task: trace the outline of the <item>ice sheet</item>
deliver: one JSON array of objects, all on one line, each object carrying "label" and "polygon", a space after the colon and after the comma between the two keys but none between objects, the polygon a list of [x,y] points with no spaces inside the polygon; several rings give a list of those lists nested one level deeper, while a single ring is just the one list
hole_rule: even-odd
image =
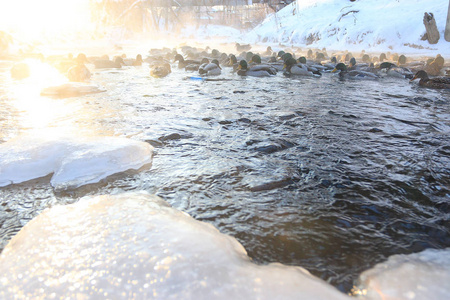
[{"label": "ice sheet", "polygon": [[97,182],[113,174],[132,169],[138,169],[152,162],[152,147],[147,143],[124,138],[110,137],[93,137],[85,138],[63,137],[45,138],[26,135],[20,136],[0,145],[0,187],[14,183],[18,183],[45,176],[53,173],[51,180],[51,185],[58,189],[67,188],[75,188],[87,184]]},{"label": "ice sheet", "polygon": [[329,284],[311,275],[305,269],[275,264],[260,266],[252,263],[243,247],[232,237],[222,234],[211,225],[197,221],[186,214],[172,208],[160,198],[142,193],[129,193],[113,196],[87,197],[72,205],[54,207],[44,212],[25,226],[10,242],[0,256],[0,299],[10,299],[14,296],[26,296],[32,299],[48,299],[61,296],[77,299],[267,299],[350,299]]},{"label": "ice sheet", "polygon": [[392,256],[385,262],[377,265],[373,268],[364,272],[360,276],[360,293],[364,295],[363,299],[377,300],[418,299],[426,300],[431,299],[439,300],[450,299],[450,248],[442,250],[428,249],[422,252],[409,255],[396,255]]}]

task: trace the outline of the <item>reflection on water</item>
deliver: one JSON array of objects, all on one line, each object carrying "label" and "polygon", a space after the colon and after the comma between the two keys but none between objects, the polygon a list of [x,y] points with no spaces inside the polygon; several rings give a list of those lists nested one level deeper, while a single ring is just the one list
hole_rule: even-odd
[{"label": "reflection on water", "polygon": [[[420,89],[406,81],[394,79],[367,82],[341,81],[327,73],[321,79],[301,78],[239,78],[225,69],[222,77],[236,79],[232,81],[203,82],[184,80],[185,72],[176,69],[165,79],[151,79],[145,66],[94,72],[92,81],[106,89],[105,93],[66,99],[44,98],[38,95],[23,98],[12,91],[20,84],[9,79],[0,85],[0,142],[26,131],[35,130],[40,133],[49,128],[62,128],[72,133],[124,136],[148,142],[156,147],[152,169],[138,174],[115,176],[102,183],[66,192],[53,192],[46,178],[0,189],[0,235],[3,245],[31,218],[47,207],[60,203],[73,203],[86,194],[115,193],[134,190],[145,190],[160,196],[176,207],[187,212],[197,219],[213,224],[222,232],[235,236],[257,263],[279,262],[290,265],[300,265],[343,290],[348,291],[359,273],[393,254],[417,252],[427,248],[442,248],[450,246],[448,218],[450,191],[450,123],[449,92]],[[9,66],[2,63],[0,77],[8,79]]]}]

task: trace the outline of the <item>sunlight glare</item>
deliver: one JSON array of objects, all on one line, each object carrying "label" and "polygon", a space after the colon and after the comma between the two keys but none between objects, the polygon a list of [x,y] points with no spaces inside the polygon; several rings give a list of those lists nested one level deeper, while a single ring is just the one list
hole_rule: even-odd
[{"label": "sunlight glare", "polygon": [[59,85],[67,82],[67,78],[61,74],[55,69],[47,64],[33,59],[24,60],[30,66],[30,77],[24,80],[19,81],[14,84],[11,89],[15,100],[14,105],[19,111],[21,115],[21,127],[28,129],[41,129],[54,126],[59,121],[64,120],[65,116],[69,116],[74,113],[74,108],[69,106],[65,105],[64,101],[58,101],[40,96],[41,90],[46,87],[50,86]]},{"label": "sunlight glare", "polygon": [[37,40],[45,38],[60,37],[64,34],[85,31],[90,25],[89,0],[72,0],[68,1],[54,0],[15,0],[2,4],[0,12],[0,27],[5,29],[25,40]]}]

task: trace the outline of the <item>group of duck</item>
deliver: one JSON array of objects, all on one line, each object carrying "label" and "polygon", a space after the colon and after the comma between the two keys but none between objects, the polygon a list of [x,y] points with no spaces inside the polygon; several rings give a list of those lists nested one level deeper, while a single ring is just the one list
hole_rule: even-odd
[{"label": "group of duck", "polygon": [[[127,58],[126,55],[117,56],[110,60],[108,56],[96,57],[88,57],[81,52],[77,57],[70,56],[65,59],[47,59],[73,82],[83,82],[91,79],[91,72],[85,64],[92,64],[95,69],[114,68],[121,68],[125,66],[142,66],[145,62],[149,67],[151,76],[159,78],[166,77],[172,72],[172,68],[183,69],[190,74],[190,78],[198,78],[206,80],[222,80],[213,78],[222,74],[223,68],[229,68],[231,72],[240,76],[263,77],[274,76],[281,72],[285,77],[299,76],[320,77],[325,73],[337,73],[340,79],[376,79],[387,76],[395,77],[413,80],[420,79],[419,86],[438,89],[450,89],[450,69],[445,63],[444,59],[440,54],[425,61],[410,61],[403,55],[384,53],[373,57],[362,51],[357,59],[349,52],[336,53],[328,57],[326,49],[314,51],[310,49],[305,53],[298,50],[300,49],[285,51],[273,51],[270,46],[261,53],[255,53],[251,51],[251,46],[236,44],[235,48],[240,54],[229,54],[207,47],[203,49],[189,46],[181,46],[178,50],[166,48],[158,49],[151,49],[145,59],[139,54],[134,58]],[[25,64],[16,64],[11,71],[12,77],[18,79],[26,77],[28,72]]]}]

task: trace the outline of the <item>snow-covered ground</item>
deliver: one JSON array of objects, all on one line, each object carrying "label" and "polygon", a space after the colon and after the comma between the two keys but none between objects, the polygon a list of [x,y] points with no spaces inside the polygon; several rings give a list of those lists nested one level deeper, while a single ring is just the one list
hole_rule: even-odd
[{"label": "snow-covered ground", "polygon": [[[187,37],[195,36],[200,40],[206,40],[211,37],[217,37],[224,41],[226,36],[230,42],[238,41],[246,43],[291,46],[342,51],[347,50],[357,52],[364,50],[368,52],[394,52],[412,55],[434,56],[439,53],[446,58],[450,58],[450,42],[445,41],[444,34],[449,3],[448,0],[358,0],[354,2],[330,0],[300,0],[289,5],[277,13],[268,16],[264,22],[249,32],[245,33],[225,27],[217,26],[210,26],[197,29],[193,28],[186,28],[182,34]],[[420,40],[426,31],[423,22],[424,12],[433,13],[441,37],[437,44],[432,45],[427,41]]]},{"label": "snow-covered ground", "polygon": [[[272,42],[278,42],[288,45],[292,45],[341,50],[381,52],[390,51],[409,54],[421,54],[428,53],[433,56],[439,53],[446,56],[450,56],[450,43],[444,40],[444,33],[449,2],[445,0],[359,0],[354,2],[346,1],[320,0],[306,0],[291,4],[275,15],[270,16],[259,26],[244,36],[245,40],[254,43],[263,41]],[[424,12],[433,12],[441,37],[438,44],[432,45],[427,41],[422,41],[421,38],[426,32],[423,22]]]}]

